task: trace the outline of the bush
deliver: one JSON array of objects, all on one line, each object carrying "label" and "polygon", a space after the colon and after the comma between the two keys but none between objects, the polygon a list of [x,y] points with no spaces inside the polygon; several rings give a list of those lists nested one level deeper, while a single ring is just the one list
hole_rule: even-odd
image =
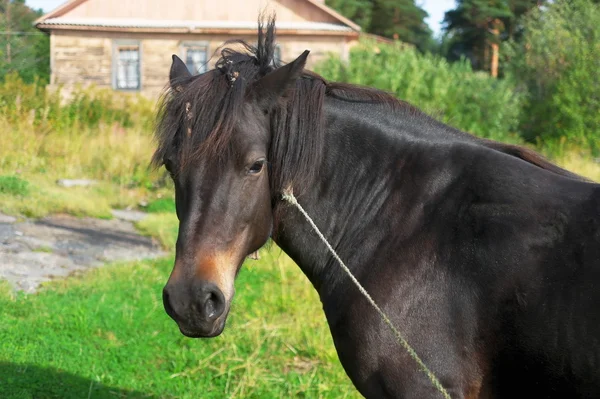
[{"label": "bush", "polygon": [[347,64],[332,56],[317,67],[317,71],[327,79],[375,87],[388,92],[403,100],[413,104],[437,119],[463,130],[488,138],[506,141],[519,141],[515,131],[519,122],[522,103],[522,96],[514,90],[514,83],[508,79],[500,80],[494,79],[483,73],[474,71],[466,60],[450,64],[445,59],[429,54],[422,54],[411,48],[363,41],[351,51],[350,60]]},{"label": "bush", "polygon": [[600,84],[600,7],[589,0],[560,0],[548,4],[547,8],[534,9],[523,21],[525,31],[523,39],[518,43],[509,43],[505,50],[508,56],[507,69],[529,93],[521,126],[524,136],[528,141],[545,143],[567,140],[584,148],[590,148],[593,154],[600,154],[600,95],[598,91]]},{"label": "bush", "polygon": [[94,128],[103,125],[114,125],[124,128],[138,126],[150,131],[153,125],[155,111],[153,102],[139,95],[135,96],[122,95],[109,89],[101,89],[92,87],[75,89],[68,100],[63,99],[58,91],[48,91],[43,82],[36,79],[32,84],[25,83],[17,73],[9,73],[0,84],[0,114],[6,122],[16,125],[25,123],[36,129],[51,131],[70,131],[83,128]]}]

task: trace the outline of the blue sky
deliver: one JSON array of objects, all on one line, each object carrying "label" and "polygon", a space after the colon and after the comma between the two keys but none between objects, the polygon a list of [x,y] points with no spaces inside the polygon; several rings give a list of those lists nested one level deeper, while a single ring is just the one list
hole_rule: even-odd
[{"label": "blue sky", "polygon": [[[446,11],[454,7],[455,0],[416,0],[429,14],[427,22],[436,35],[441,31],[441,23],[443,19],[445,11]],[[50,11],[66,1],[67,0],[26,0],[26,4],[33,8],[37,9],[42,8],[45,12]]]}]

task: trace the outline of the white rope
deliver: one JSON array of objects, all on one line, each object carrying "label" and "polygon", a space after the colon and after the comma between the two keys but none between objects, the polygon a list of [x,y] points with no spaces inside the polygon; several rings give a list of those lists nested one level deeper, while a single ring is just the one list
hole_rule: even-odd
[{"label": "white rope", "polygon": [[294,196],[292,190],[288,189],[283,192],[282,197],[283,199],[296,207],[303,215],[312,227],[322,241],[352,281],[393,332],[400,344],[404,347],[411,357],[420,367],[427,376],[436,389],[442,394],[445,399],[451,399],[450,395],[442,385],[438,379],[424,363],[420,358],[412,347],[408,343],[401,334],[394,326],[389,318],[377,304],[366,290],[354,276],[350,270],[340,258],[316,225]]}]

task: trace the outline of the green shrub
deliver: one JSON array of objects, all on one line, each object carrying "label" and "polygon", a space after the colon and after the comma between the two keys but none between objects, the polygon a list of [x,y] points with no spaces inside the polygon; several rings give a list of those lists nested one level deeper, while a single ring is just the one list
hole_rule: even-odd
[{"label": "green shrub", "polygon": [[111,90],[92,87],[84,88],[78,87],[66,98],[62,98],[58,90],[51,91],[46,89],[44,82],[37,80],[30,84],[25,83],[17,73],[11,73],[6,75],[0,85],[0,113],[6,121],[12,124],[27,124],[34,128],[46,131],[63,131],[67,132],[85,128],[94,128],[102,125],[117,126],[124,128],[136,126],[148,131],[152,130],[155,111],[154,102],[139,95],[122,95]]},{"label": "green shrub", "polygon": [[9,176],[5,175],[0,177],[0,194],[6,194],[18,196],[24,196],[28,194],[29,190],[29,185],[28,181],[22,179],[17,176]]},{"label": "green shrub", "polygon": [[522,96],[514,90],[513,82],[506,79],[500,80],[491,78],[487,74],[473,71],[467,61],[451,63],[440,57],[429,54],[422,54],[414,49],[400,46],[363,41],[351,51],[349,64],[333,56],[317,67],[317,71],[327,79],[374,87],[389,92],[397,97],[414,105],[438,119],[453,126],[480,136],[505,141],[519,141],[515,132],[518,125],[522,101]]},{"label": "green shrub", "polygon": [[508,58],[507,69],[530,95],[525,105],[521,127],[524,137],[529,141],[551,146],[550,142],[565,140],[591,150],[596,155],[600,153],[600,97],[598,90],[600,86],[600,7],[589,0],[557,0],[546,7],[535,10],[524,19],[524,38],[518,43],[509,43],[504,51]]}]

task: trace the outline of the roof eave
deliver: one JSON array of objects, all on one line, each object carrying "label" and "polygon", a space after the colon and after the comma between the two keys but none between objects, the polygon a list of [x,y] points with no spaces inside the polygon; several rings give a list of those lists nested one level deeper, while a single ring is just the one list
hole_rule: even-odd
[{"label": "roof eave", "polygon": [[67,12],[73,9],[88,0],[70,0],[65,3],[61,5],[44,15],[34,21],[34,25],[37,26],[47,19],[62,15]]},{"label": "roof eave", "polygon": [[314,0],[305,0],[335,18],[339,21],[356,31],[359,32],[361,31],[361,27],[349,19],[345,17],[336,11],[329,7],[324,4]]},{"label": "roof eave", "polygon": [[[173,27],[169,28],[165,27],[158,28],[154,27],[122,27],[100,26],[64,25],[39,23],[35,26],[46,33],[55,30],[85,31],[108,32],[141,33],[163,33],[186,34],[225,34],[252,35],[256,33],[256,29],[214,28],[193,28]],[[280,29],[277,34],[282,36],[286,35],[321,36],[331,36],[358,37],[359,33],[352,30],[341,31],[321,30],[297,29]]]}]

